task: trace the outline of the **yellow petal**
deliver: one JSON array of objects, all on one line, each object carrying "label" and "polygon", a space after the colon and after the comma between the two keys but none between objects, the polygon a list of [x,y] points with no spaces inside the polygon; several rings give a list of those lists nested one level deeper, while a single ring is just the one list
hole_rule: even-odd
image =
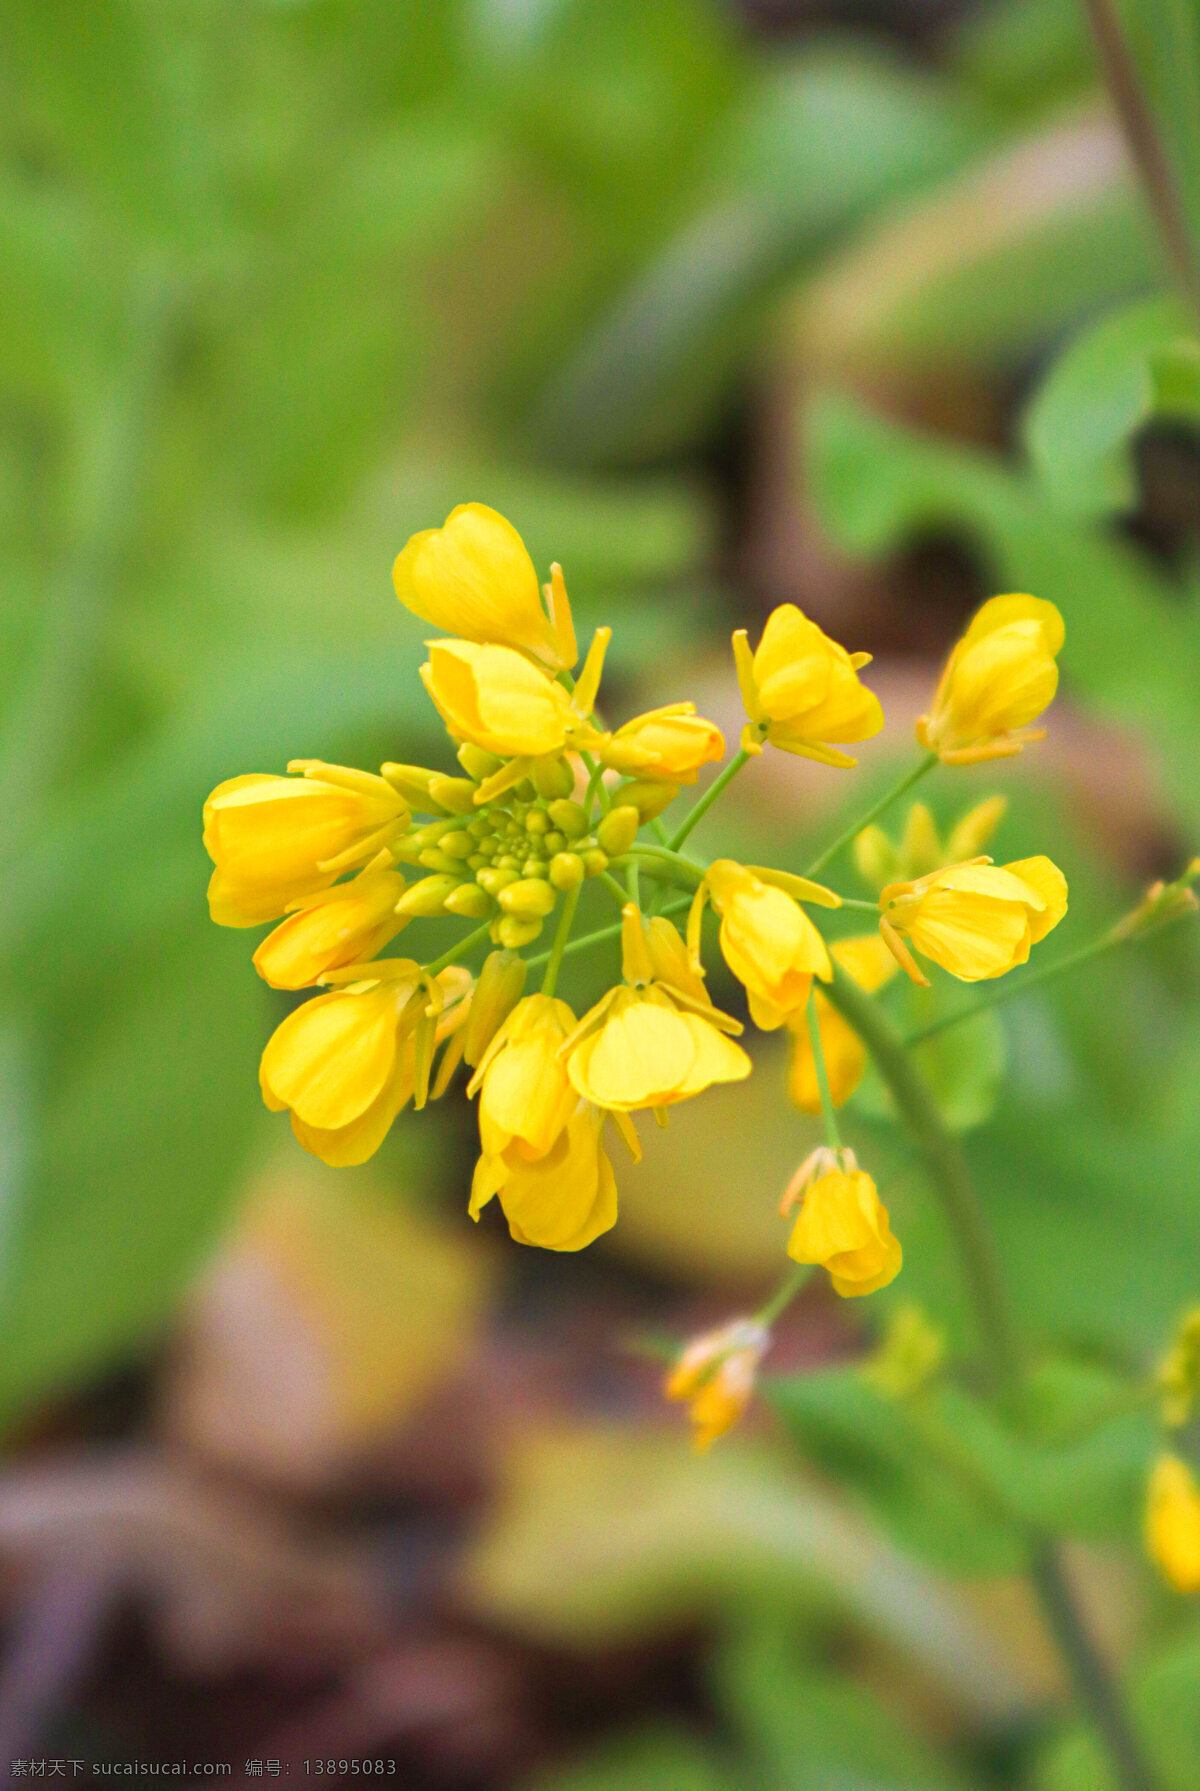
[{"label": "yellow petal", "polygon": [[1037,943],[1056,926],[1066,913],[1068,904],[1068,889],[1065,877],[1059,868],[1046,857],[1041,855],[1010,863],[1003,868],[1036,893],[1042,905],[1030,912],[1030,933],[1032,942]]},{"label": "yellow petal", "polygon": [[557,667],[568,663],[561,656],[565,640],[545,612],[535,568],[518,532],[502,515],[487,506],[473,503],[456,507],[442,528],[422,531],[411,538],[394,563],[393,580],[399,600],[416,615],[451,634],[478,643],[497,643],[524,650]]},{"label": "yellow petal", "polygon": [[274,1032],[263,1054],[261,1077],[276,1101],[293,1109],[304,1123],[325,1130],[342,1128],[361,1116],[381,1092],[396,1062],[398,1011],[411,988],[388,983],[361,993],[342,991],[312,999],[288,1016]]},{"label": "yellow petal", "polygon": [[573,718],[566,692],[517,652],[505,647],[456,640],[429,643],[429,661],[420,669],[423,681],[455,736],[503,756],[534,756],[561,751]]}]

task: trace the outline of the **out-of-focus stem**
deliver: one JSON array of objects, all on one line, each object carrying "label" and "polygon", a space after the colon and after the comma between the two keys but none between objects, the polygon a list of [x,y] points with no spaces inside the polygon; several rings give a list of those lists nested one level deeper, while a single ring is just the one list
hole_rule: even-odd
[{"label": "out-of-focus stem", "polygon": [[806,868],[804,875],[811,878],[829,862],[867,826],[886,810],[889,806],[922,778],[938,761],[936,753],[927,753],[918,764],[882,795],[876,803],[834,839]]}]

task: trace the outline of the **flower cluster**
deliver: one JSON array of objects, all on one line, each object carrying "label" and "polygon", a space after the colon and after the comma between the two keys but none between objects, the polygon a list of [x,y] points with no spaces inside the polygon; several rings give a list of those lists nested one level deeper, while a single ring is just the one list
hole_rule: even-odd
[{"label": "flower cluster", "polygon": [[[855,857],[878,891],[877,933],[827,941],[810,911],[841,907],[838,893],[791,870],[687,855],[682,842],[735,772],[770,746],[842,769],[856,763],[841,748],[873,738],[884,724],[879,699],[858,677],[870,656],[848,652],[791,604],[773,611],[756,649],[739,630],[732,647],[747,716],[740,750],[671,833],[660,817],[726,750],[720,729],[680,701],[607,727],[598,703],[609,629],[597,629],[581,668],[562,569],[555,564],[544,587],[516,529],[490,508],[469,503],[407,542],[392,570],[399,601],[437,630],[419,674],[458,757],[453,771],[390,761],[373,773],[308,759],[220,784],[204,807],[204,840],[215,867],[208,892],[213,920],[234,928],[276,923],[254,952],[254,967],[274,989],[313,992],[273,1032],[259,1072],[265,1104],[288,1114],[299,1143],[331,1165],[362,1163],[377,1150],[400,1110],[439,1097],[464,1063],[478,1108],[480,1151],[469,1198],[472,1216],[498,1199],[514,1240],[555,1250],[580,1250],[616,1222],[617,1188],[605,1141],[612,1129],[637,1159],[636,1114],[649,1110],[663,1124],[671,1106],[751,1073],[739,1023],[709,999],[703,954],[705,910],[717,918],[717,947],[759,1030],[787,1029],[794,1041],[790,1089],[801,1107],[826,1113],[830,1145],[805,1163],[784,1199],[796,1212],[787,1252],[798,1265],[823,1265],[840,1296],[864,1296],[895,1279],[903,1257],[875,1183],[837,1139],[832,1116],[861,1076],[866,1048],[836,1006],[836,977],[878,992],[899,966],[924,983],[918,956],[966,982],[998,977],[1020,963],[1066,912],[1066,881],[1043,856],[998,866],[979,854],[1003,807],[994,800],[970,812],[944,842],[919,804],[898,848],[875,827],[859,836]],[[930,764],[965,762],[1017,752],[1054,691],[1062,624],[1053,605],[1020,596],[987,603],[952,654],[918,734]],[[690,1404],[702,1444],[724,1430],[748,1399],[770,1329],[747,1319],[685,1351],[667,1389]],[[623,975],[580,1016],[555,992],[564,955],[620,932]],[[415,917],[475,924],[430,962],[384,954]],[[582,937],[572,935],[582,889],[591,883],[615,901],[620,918]],[[685,937],[669,916],[691,901]],[[552,920],[549,949],[527,955]]]}]

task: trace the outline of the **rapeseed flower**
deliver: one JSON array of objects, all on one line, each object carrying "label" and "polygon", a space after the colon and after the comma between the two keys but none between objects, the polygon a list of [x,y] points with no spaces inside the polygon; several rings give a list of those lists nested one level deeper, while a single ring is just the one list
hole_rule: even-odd
[{"label": "rapeseed flower", "polygon": [[803,1163],[784,1194],[783,1211],[799,1202],[801,1206],[786,1249],[795,1262],[819,1264],[828,1270],[834,1290],[842,1297],[856,1297],[872,1293],[894,1281],[902,1266],[902,1249],[890,1230],[889,1216],[870,1175],[859,1169],[853,1151],[835,1151],[822,1147]]},{"label": "rapeseed flower", "polygon": [[759,1365],[771,1342],[769,1330],[751,1320],[741,1319],[699,1336],[686,1346],[664,1383],[666,1398],[687,1402],[696,1452],[704,1452],[740,1418],[753,1395]]},{"label": "rapeseed flower", "polygon": [[477,1164],[471,1192],[470,1211],[474,1219],[493,1196],[498,1196],[515,1242],[561,1251],[578,1251],[614,1225],[617,1215],[617,1188],[611,1163],[601,1144],[605,1114],[585,1102],[576,1100],[572,1114],[547,1153],[530,1158],[507,1152],[502,1156],[482,1155]]},{"label": "rapeseed flower", "polygon": [[555,564],[545,594],[549,614],[543,602],[534,565],[517,530],[498,512],[480,503],[456,506],[441,529],[424,530],[412,536],[393,564],[393,582],[400,601],[418,617],[451,635],[480,644],[498,644],[526,652],[558,671],[575,665],[578,652],[561,569]]},{"label": "rapeseed flower", "polygon": [[352,880],[288,904],[293,911],[256,949],[252,961],[264,980],[274,988],[294,990],[313,985],[332,970],[371,959],[408,923],[395,909],[405,889],[405,878],[395,871],[367,869]]},{"label": "rapeseed flower", "polygon": [[[694,963],[699,963],[700,923],[704,903],[710,900],[721,921],[718,943],[727,964],[746,989],[753,1021],[763,1030],[774,1030],[806,1007],[814,976],[826,982],[833,976],[829,955],[820,933],[792,896],[748,868],[726,858],[710,864],[693,902],[689,924],[689,942]],[[828,906],[838,906],[838,898],[818,884],[809,884],[807,898]]]},{"label": "rapeseed flower", "polygon": [[576,1017],[566,1002],[536,992],[519,1001],[488,1045],[468,1086],[468,1095],[479,1094],[479,1123],[482,1149],[488,1156],[532,1160],[546,1155],[559,1138],[578,1103],[559,1052],[576,1025]]},{"label": "rapeseed flower", "polygon": [[1067,883],[1061,871],[1047,857],[1039,856],[996,867],[986,857],[947,867],[911,882],[888,885],[880,892],[880,932],[908,975],[921,986],[929,984],[903,942],[909,940],[915,950],[965,982],[996,978],[1028,960],[1030,949],[1057,925],[1067,910]]},{"label": "rapeseed flower", "polygon": [[601,762],[607,767],[636,779],[651,779],[681,785],[694,783],[701,767],[722,758],[726,747],[722,733],[713,723],[697,715],[693,703],[680,703],[662,707],[635,718],[602,740],[596,750]]},{"label": "rapeseed flower", "polygon": [[[833,1106],[841,1107],[857,1088],[866,1066],[866,1047],[847,1021],[818,989],[813,996]],[[897,971],[897,962],[878,933],[836,941],[829,949],[831,958],[865,991],[872,994],[885,985]],[[790,1098],[803,1111],[819,1116],[822,1108],[812,1045],[803,1009],[788,1020],[793,1041],[788,1084]]]},{"label": "rapeseed flower", "polygon": [[936,691],[931,711],[916,722],[917,740],[945,763],[962,764],[1015,755],[1027,744],[1044,737],[1045,730],[1030,727],[1055,697],[1058,679],[1056,657],[1063,644],[1065,632],[1061,615],[1054,604],[1021,593],[993,598],[983,605],[949,656]]},{"label": "rapeseed flower", "polygon": [[780,749],[838,767],[853,767],[857,761],[836,749],[837,745],[862,741],[876,735],[883,727],[883,713],[877,697],[859,681],[858,671],[870,661],[870,654],[849,654],[792,604],[777,607],[768,618],[759,647],[752,653],[745,630],[735,632],[733,642],[738,679],[749,720],[741,739],[743,751],[760,753],[764,740]]},{"label": "rapeseed flower", "polygon": [[1165,1453],[1156,1462],[1150,1478],[1145,1520],[1145,1538],[1149,1555],[1175,1590],[1186,1593],[1200,1593],[1200,1486],[1188,1464],[1177,1455]]}]

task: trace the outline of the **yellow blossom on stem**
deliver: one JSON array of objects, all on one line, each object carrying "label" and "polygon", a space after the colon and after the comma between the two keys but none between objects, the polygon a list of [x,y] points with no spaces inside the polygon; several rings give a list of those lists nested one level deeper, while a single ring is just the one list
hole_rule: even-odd
[{"label": "yellow blossom on stem", "polygon": [[491,1198],[498,1195],[515,1242],[560,1251],[578,1251],[614,1225],[617,1215],[617,1190],[611,1163],[601,1144],[605,1115],[587,1102],[575,1101],[574,1110],[550,1150],[530,1159],[508,1152],[499,1157],[482,1154],[477,1164],[471,1190],[470,1213],[475,1219]]},{"label": "yellow blossom on stem", "polygon": [[769,617],[758,649],[752,652],[745,630],[735,632],[733,642],[738,679],[749,721],[741,741],[743,751],[760,753],[764,740],[781,749],[837,767],[851,767],[858,761],[835,749],[837,745],[873,738],[883,727],[883,713],[877,697],[859,681],[858,671],[870,661],[870,654],[849,654],[792,604],[777,607]]},{"label": "yellow blossom on stem", "polygon": [[1061,615],[1055,605],[1022,593],[996,597],[984,604],[951,652],[939,682],[931,711],[917,720],[917,740],[945,763],[962,764],[1017,754],[1028,743],[1043,738],[1046,730],[1030,727],[1054,699],[1058,680],[1056,660],[1066,634]]},{"label": "yellow blossom on stem", "polygon": [[770,1344],[770,1332],[762,1325],[743,1318],[699,1336],[686,1346],[664,1383],[664,1391],[668,1399],[686,1402],[694,1433],[694,1448],[703,1453],[741,1417],[753,1395],[759,1365]]},{"label": "yellow blossom on stem", "polygon": [[412,536],[393,564],[393,582],[400,601],[419,618],[451,634],[480,644],[498,644],[528,652],[556,670],[572,668],[579,657],[561,569],[556,564],[545,592],[549,613],[544,606],[534,565],[517,530],[498,512],[478,502],[456,506],[441,529],[424,530]]},{"label": "yellow blossom on stem", "polygon": [[253,955],[253,963],[264,980],[274,988],[296,990],[316,983],[331,970],[372,959],[408,922],[396,912],[396,904],[404,892],[405,880],[398,872],[367,869],[351,880],[288,905],[295,911],[269,934]]},{"label": "yellow blossom on stem", "polygon": [[[806,1007],[814,975],[827,982],[833,977],[829,954],[819,931],[796,901],[749,868],[723,858],[710,865],[694,899],[689,920],[689,944],[694,965],[699,963],[700,925],[704,905],[709,899],[721,920],[719,942],[726,963],[746,988],[752,1017],[759,1028],[773,1031]],[[812,898],[834,906],[838,899],[818,885],[811,885]]]},{"label": "yellow blossom on stem", "polygon": [[[710,1006],[694,973],[689,971],[690,986],[659,979],[651,953],[652,932],[648,932],[636,904],[623,908],[623,985],[610,990],[584,1017],[562,1048],[572,1086],[582,1098],[615,1113],[664,1108],[693,1096],[714,1083],[744,1080],[752,1067],[747,1054],[724,1034],[741,1030],[738,1023]],[[660,934],[671,925],[660,917],[658,956],[667,950]]]},{"label": "yellow blossom on stem", "polygon": [[429,661],[421,667],[421,677],[454,739],[471,743],[502,756],[535,756],[562,751],[575,719],[567,692],[521,654],[508,647],[457,640],[429,642]]},{"label": "yellow blossom on stem", "polygon": [[636,779],[647,778],[679,784],[693,784],[701,767],[724,757],[725,739],[715,724],[696,714],[693,703],[680,703],[655,709],[626,723],[614,733],[606,735],[596,750],[604,766]]},{"label": "yellow blossom on stem", "polygon": [[1158,1459],[1151,1474],[1145,1518],[1146,1546],[1151,1557],[1169,1583],[1179,1592],[1200,1593],[1200,1486],[1188,1465],[1177,1455],[1166,1453]]},{"label": "yellow blossom on stem", "polygon": [[880,894],[880,932],[910,978],[924,987],[928,982],[903,942],[909,940],[915,950],[965,982],[996,978],[1028,960],[1030,949],[1057,925],[1067,910],[1068,892],[1064,874],[1046,857],[1039,856],[996,867],[986,857],[945,868],[912,882],[887,885]]},{"label": "yellow blossom on stem", "polygon": [[[866,1047],[840,1013],[818,989],[813,995],[833,1106],[841,1107],[858,1086],[866,1065]],[[885,985],[897,971],[897,962],[878,933],[839,940],[829,948],[831,958],[865,991],[872,994]],[[803,1009],[788,1021],[793,1041],[788,1086],[791,1100],[803,1111],[819,1116],[822,1108],[813,1050]]]},{"label": "yellow blossom on stem", "polygon": [[902,1266],[902,1248],[890,1230],[889,1217],[870,1175],[859,1169],[853,1152],[821,1147],[803,1163],[784,1194],[783,1212],[800,1202],[800,1209],[787,1248],[789,1257],[801,1264],[816,1263],[828,1269],[834,1289],[841,1297],[855,1297],[872,1293],[894,1281]]},{"label": "yellow blossom on stem", "polygon": [[547,1155],[559,1137],[579,1102],[558,1052],[576,1025],[576,1017],[566,1002],[536,992],[519,1001],[492,1039],[467,1087],[469,1096],[479,1095],[479,1120],[481,1143],[485,1156],[532,1160]]},{"label": "yellow blossom on stem", "polygon": [[242,928],[281,917],[293,903],[330,886],[341,873],[365,863],[407,827],[411,811],[401,795],[380,776],[316,761],[294,761],[288,770],[302,775],[249,774],[223,782],[210,795],[204,807],[204,844],[216,867],[209,888],[210,913],[218,924]]}]

